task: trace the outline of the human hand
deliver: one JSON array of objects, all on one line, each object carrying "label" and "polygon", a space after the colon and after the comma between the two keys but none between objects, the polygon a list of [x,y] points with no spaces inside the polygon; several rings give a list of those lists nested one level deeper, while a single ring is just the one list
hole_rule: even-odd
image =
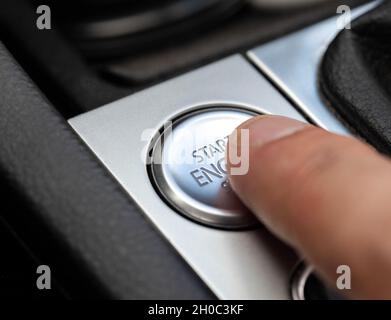
[{"label": "human hand", "polygon": [[[391,161],[366,144],[356,139],[336,135],[311,125],[279,116],[258,116],[242,124],[238,129],[249,129],[249,172],[244,175],[230,175],[230,182],[233,189],[242,200],[258,217],[269,230],[297,250],[319,273],[324,279],[335,286],[338,266],[349,265],[352,275],[350,296],[356,298],[374,298],[387,299],[391,297]],[[231,136],[229,140],[229,149],[238,150],[237,142]],[[233,166],[227,158],[228,170]]]}]

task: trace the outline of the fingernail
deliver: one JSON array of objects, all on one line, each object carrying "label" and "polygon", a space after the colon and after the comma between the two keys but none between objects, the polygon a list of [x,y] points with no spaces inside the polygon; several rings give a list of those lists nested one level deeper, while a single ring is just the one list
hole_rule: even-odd
[{"label": "fingernail", "polygon": [[251,146],[257,148],[276,140],[280,139],[293,134],[312,125],[290,118],[279,116],[265,115],[261,115],[253,118],[245,122],[237,128],[240,129],[249,129],[249,134],[250,140],[249,142]]},{"label": "fingernail", "polygon": [[[244,175],[248,173],[250,161],[251,150],[256,150],[265,145],[273,141],[283,138],[310,126],[309,124],[281,116],[277,116],[262,115],[253,118],[243,123],[229,136],[228,142],[228,147],[226,153],[226,162],[229,175]],[[234,184],[232,185],[235,190]]]}]

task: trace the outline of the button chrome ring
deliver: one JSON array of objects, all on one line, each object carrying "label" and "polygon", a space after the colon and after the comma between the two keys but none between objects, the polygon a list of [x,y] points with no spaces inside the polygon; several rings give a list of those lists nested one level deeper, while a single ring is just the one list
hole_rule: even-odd
[{"label": "button chrome ring", "polygon": [[[225,144],[229,134],[239,125],[256,114],[244,109],[233,107],[214,107],[191,112],[180,117],[164,128],[161,134],[156,140],[152,149],[152,156],[150,168],[151,177],[160,194],[168,204],[181,214],[197,222],[210,226],[228,229],[239,229],[253,226],[259,223],[252,213],[244,206],[230,188],[225,169]],[[185,161],[176,163],[177,158]]]}]

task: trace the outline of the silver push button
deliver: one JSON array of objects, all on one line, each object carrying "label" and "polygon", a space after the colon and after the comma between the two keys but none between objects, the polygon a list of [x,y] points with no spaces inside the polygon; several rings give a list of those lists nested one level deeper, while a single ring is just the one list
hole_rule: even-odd
[{"label": "silver push button", "polygon": [[152,151],[152,160],[151,171],[153,179],[158,189],[167,202],[178,211],[184,215],[198,222],[211,226],[233,229],[247,227],[258,223],[255,218],[236,196],[230,187],[227,177],[225,161],[225,152],[229,134],[239,125],[253,116],[253,113],[237,108],[214,108],[202,110],[188,114],[174,121],[170,126],[166,127],[161,135],[156,141]]}]

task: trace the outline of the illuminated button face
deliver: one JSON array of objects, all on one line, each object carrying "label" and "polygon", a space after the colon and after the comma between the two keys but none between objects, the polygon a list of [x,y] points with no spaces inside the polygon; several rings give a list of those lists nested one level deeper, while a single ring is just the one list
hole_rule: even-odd
[{"label": "illuminated button face", "polygon": [[169,204],[182,214],[198,222],[211,226],[231,229],[247,227],[258,223],[255,218],[241,202],[231,189],[227,177],[225,155],[228,137],[237,126],[254,116],[253,113],[240,109],[216,108],[202,110],[188,114],[177,120],[171,125],[167,126],[155,144],[152,155],[152,162],[151,169],[153,179],[161,194]]}]

